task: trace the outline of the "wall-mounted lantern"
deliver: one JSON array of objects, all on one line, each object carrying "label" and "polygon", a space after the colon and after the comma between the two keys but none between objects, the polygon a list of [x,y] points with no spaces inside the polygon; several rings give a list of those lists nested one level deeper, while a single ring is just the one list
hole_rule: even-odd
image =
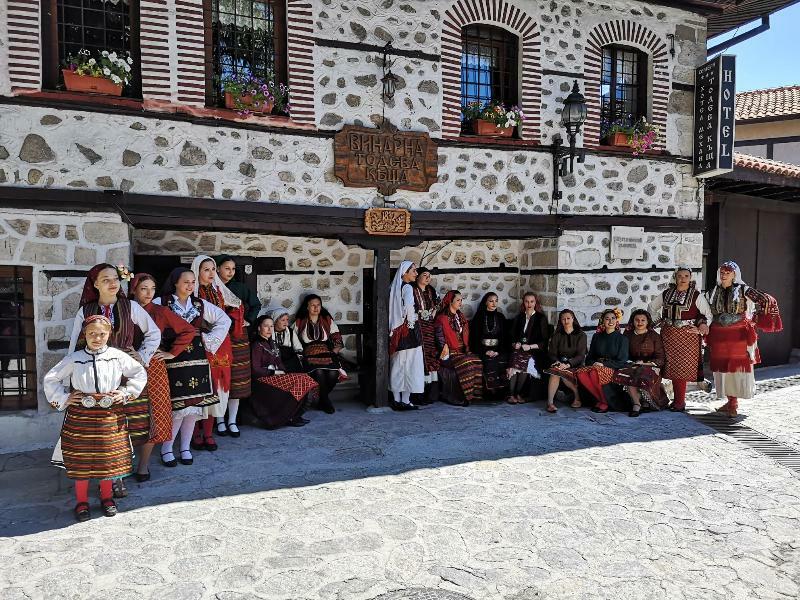
[{"label": "wall-mounted lantern", "polygon": [[581,93],[576,79],[571,92],[564,101],[564,105],[562,109],[560,125],[566,130],[569,147],[564,147],[562,138],[560,134],[555,134],[551,148],[553,159],[553,190],[552,199],[556,201],[562,199],[562,193],[559,189],[559,178],[573,172],[573,164],[576,157],[579,163],[583,163],[585,158],[583,149],[576,150],[576,138],[587,117],[587,110],[585,98]]}]

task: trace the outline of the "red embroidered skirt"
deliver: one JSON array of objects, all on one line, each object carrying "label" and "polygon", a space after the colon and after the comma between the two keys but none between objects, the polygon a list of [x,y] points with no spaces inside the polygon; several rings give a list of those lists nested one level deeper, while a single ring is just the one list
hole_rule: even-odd
[{"label": "red embroidered skirt", "polygon": [[242,399],[250,397],[251,393],[251,377],[250,348],[248,332],[248,327],[243,327],[243,336],[237,337],[232,333],[230,334],[232,355],[231,374],[231,398]]},{"label": "red embroidered skirt", "polygon": [[[711,370],[718,373],[750,372],[754,363],[747,350],[748,346],[755,344],[757,340],[757,335],[751,322],[743,320],[729,326],[723,326],[717,323],[712,323],[708,337]],[[755,363],[759,362],[759,357],[757,352]]]},{"label": "red embroidered skirt", "polygon": [[664,325],[661,330],[661,335],[666,356],[666,363],[663,373],[663,378],[691,381],[699,381],[702,377],[701,365],[702,361],[702,344],[701,337],[697,334],[684,327],[675,327],[668,325]]},{"label": "red embroidered skirt", "polygon": [[213,389],[215,393],[222,393],[229,392],[231,388],[231,377],[232,353],[230,336],[226,335],[225,339],[215,354],[206,351],[206,353],[211,371]]},{"label": "red embroidered skirt", "polygon": [[253,380],[253,392],[250,403],[254,413],[266,428],[276,428],[285,425],[298,413],[305,399],[309,405],[313,405],[319,398],[319,384],[307,374],[301,373],[284,374],[258,378]]},{"label": "red embroidered skirt", "polygon": [[70,405],[67,409],[61,433],[61,440],[64,466],[70,479],[107,479],[125,477],[132,473],[132,452],[131,443],[126,424],[127,420],[122,406],[114,405],[107,409],[97,407],[89,409],[79,405]]},{"label": "red embroidered skirt", "polygon": [[149,443],[161,443],[171,439],[172,421],[172,406],[170,394],[169,381],[165,364],[161,358],[153,357],[147,369],[148,382],[146,390],[150,403],[150,420]]}]

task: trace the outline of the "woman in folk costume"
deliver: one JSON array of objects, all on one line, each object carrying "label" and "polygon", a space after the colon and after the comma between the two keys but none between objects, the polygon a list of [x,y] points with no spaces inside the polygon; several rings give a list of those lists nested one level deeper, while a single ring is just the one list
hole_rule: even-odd
[{"label": "woman in folk costume", "polygon": [[[82,348],[86,341],[81,337],[82,325],[85,317],[98,314],[106,316],[112,322],[112,331],[109,338],[109,345],[128,353],[146,368],[159,346],[161,339],[160,331],[145,310],[127,298],[121,286],[120,273],[129,278],[130,274],[124,267],[116,267],[106,262],[93,267],[88,273],[80,301],[80,307],[74,319],[69,348],[69,352]],[[124,408],[127,418],[128,433],[134,448],[143,445],[150,439],[152,433],[150,410],[149,392],[147,388],[136,399],[126,403]],[[127,493],[123,480],[119,479],[114,481],[114,496],[125,497]],[[53,458],[54,465],[60,462],[60,446],[57,445]],[[141,340],[134,340],[137,328],[141,335]]]},{"label": "woman in folk costume", "polygon": [[439,361],[434,332],[434,322],[439,304],[439,299],[435,289],[431,283],[431,273],[429,269],[422,267],[417,269],[417,277],[413,288],[415,309],[417,313],[417,325],[421,333],[425,373],[425,386],[426,390],[425,397],[422,401],[416,399],[416,404],[431,404],[439,399],[440,391],[438,377]]},{"label": "woman in folk costume", "polygon": [[434,324],[436,341],[440,360],[440,377],[442,398],[448,403],[458,406],[466,406],[481,397],[482,377],[482,363],[479,357],[469,352],[469,343],[470,339],[469,322],[461,311],[462,297],[459,291],[451,290],[444,297]]},{"label": "woman in folk costume", "polygon": [[532,292],[526,292],[523,297],[519,313],[514,319],[510,327],[511,354],[507,373],[509,378],[511,395],[507,402],[511,404],[519,404],[527,402],[522,396],[525,384],[530,377],[540,379],[539,369],[543,368],[547,362],[547,349],[549,334],[549,324],[537,296]]},{"label": "woman in folk costume", "polygon": [[[244,332],[244,307],[240,299],[231,292],[218,276],[216,262],[207,255],[200,255],[194,259],[191,268],[196,277],[195,292],[198,298],[205,300],[226,312],[232,321],[231,329],[218,351],[209,357],[215,392],[219,398],[219,403],[208,408],[201,423],[196,427],[193,448],[215,451],[217,447],[212,434],[214,422],[216,419],[217,433],[221,435],[229,434],[237,438],[240,434],[236,421],[240,399],[232,397],[231,392],[233,385],[233,362],[232,338],[240,339]],[[237,370],[238,384],[242,384],[242,380],[246,378],[248,389],[250,380],[249,355],[247,373]],[[225,422],[226,409],[228,414],[227,426]]]},{"label": "woman in folk costume", "polygon": [[[147,367],[148,391],[151,410],[151,434],[146,444],[141,447],[138,467],[135,476],[138,483],[150,480],[149,463],[150,457],[155,444],[167,442],[172,439],[173,416],[169,381],[165,360],[173,359],[184,351],[192,342],[195,336],[195,328],[167,308],[153,303],[156,292],[156,281],[152,275],[145,273],[137,273],[129,284],[129,298],[144,308],[161,332],[161,344]],[[135,341],[139,334],[138,329]]]},{"label": "woman in folk costume", "polygon": [[281,307],[272,310],[267,313],[272,320],[274,329],[272,336],[280,350],[280,357],[286,371],[290,373],[301,373],[305,372],[302,362],[303,360],[303,347],[298,336],[293,328],[289,326],[289,313],[287,309]]},{"label": "woman in folk costume", "polygon": [[[172,438],[161,446],[161,463],[168,467],[174,467],[178,464],[173,451],[175,440],[179,432],[181,437],[180,452],[180,462],[188,466],[194,461],[190,448],[196,422],[210,406],[216,405],[219,401],[213,389],[209,357],[219,350],[227,336],[231,321],[225,312],[216,306],[195,296],[196,278],[193,272],[185,267],[177,267],[170,274],[162,288],[160,297],[154,299],[152,303],[165,307],[194,328],[194,339],[185,350],[174,358],[165,360],[169,382],[172,407]],[[165,344],[172,343],[172,335],[165,332]]]},{"label": "woman in folk costume", "polygon": [[547,412],[552,414],[558,411],[555,405],[555,397],[559,387],[563,383],[566,388],[573,392],[574,398],[571,407],[579,409],[582,405],[575,371],[583,365],[587,352],[587,337],[580,325],[574,312],[569,309],[564,309],[559,313],[557,326],[548,344],[548,359],[551,365],[545,372],[549,375],[547,403]]},{"label": "woman in folk costume", "polygon": [[274,429],[286,425],[294,427],[304,426],[310,421],[302,417],[303,413],[318,400],[319,384],[307,374],[301,372],[289,373],[281,358],[281,349],[274,338],[274,322],[269,315],[261,315],[255,322],[256,333],[251,346],[251,360],[253,379],[253,391],[251,402],[253,413],[263,426],[269,429]]},{"label": "woman in folk costume", "polygon": [[648,307],[649,312],[656,320],[656,327],[660,327],[660,331],[667,360],[661,376],[672,381],[674,393],[674,401],[669,409],[673,411],[684,411],[687,381],[703,381],[702,337],[709,333],[708,323],[713,319],[711,309],[705,296],[697,289],[690,269],[681,267],[675,271],[673,282],[661,293],[655,296]]},{"label": "woman in folk costume", "polygon": [[498,294],[489,291],[482,299],[477,310],[470,323],[470,345],[472,352],[481,358],[483,365],[484,400],[500,401],[504,398],[508,384],[506,373],[508,356],[505,351],[507,344],[507,323],[505,317],[498,308]]},{"label": "woman in folk costume", "polygon": [[420,329],[416,326],[418,321],[418,316],[415,308],[413,286],[417,276],[416,265],[411,261],[402,261],[391,284],[389,302],[389,346],[390,372],[389,389],[395,398],[391,408],[402,411],[418,409],[411,401],[411,394],[423,394],[425,384],[425,370]]},{"label": "woman in folk costume", "polygon": [[75,516],[78,521],[85,521],[90,518],[88,488],[90,479],[99,479],[101,504],[104,515],[110,517],[118,513],[113,499],[112,480],[118,480],[132,473],[132,448],[126,425],[125,404],[138,396],[147,383],[147,375],[142,365],[125,352],[108,345],[113,323],[104,315],[88,315],[81,327],[85,342],[83,349],[70,353],[49,371],[43,379],[45,396],[53,408],[66,412],[60,438],[63,452],[63,463],[68,477],[75,480],[76,505]]},{"label": "woman in folk costume", "polygon": [[744,283],[739,266],[734,261],[726,261],[717,270],[717,284],[712,291],[706,293],[713,317],[707,341],[710,349],[710,360],[717,397],[721,399],[727,398],[727,402],[716,410],[732,417],[738,416],[738,398],[749,399],[755,395],[754,365],[760,363],[760,356],[758,352],[756,326],[766,332],[778,332],[782,330],[782,323],[777,304],[774,298]]},{"label": "woman in folk costume", "polygon": [[[261,304],[256,293],[246,286],[243,282],[234,280],[237,268],[234,259],[226,254],[215,259],[220,279],[237,298],[242,302],[244,319],[241,336],[237,335],[235,326],[231,332],[232,357],[231,378],[231,391],[228,409],[230,422],[236,424],[236,418],[230,415],[231,411],[237,409],[242,400],[249,398],[251,394],[251,379],[250,348],[251,326],[254,325],[261,309]],[[217,431],[219,435],[227,435],[227,429],[225,422],[218,420]],[[238,425],[229,431],[232,437],[239,437]]]},{"label": "woman in folk costume", "polygon": [[576,376],[578,381],[590,394],[596,401],[596,405],[592,408],[592,412],[607,413],[609,408],[603,387],[611,383],[616,369],[627,366],[628,360],[628,340],[619,330],[619,322],[622,317],[622,309],[609,309],[604,310],[601,314],[597,329],[591,340],[589,351],[586,358],[586,366],[576,370]]},{"label": "woman in folk costume", "polygon": [[666,358],[661,336],[654,329],[654,323],[650,314],[646,310],[640,309],[633,312],[624,334],[627,338],[629,350],[628,357],[631,364],[616,371],[612,379],[614,383],[625,387],[632,401],[632,406],[629,412],[629,417],[638,417],[643,408],[650,411],[657,411],[667,407],[668,400],[661,384],[661,372],[665,364]]},{"label": "woman in folk costume", "polygon": [[348,378],[339,361],[339,354],[344,346],[342,336],[330,313],[324,308],[320,297],[313,293],[304,298],[297,312],[293,327],[296,335],[303,346],[304,357],[308,374],[320,384],[320,393],[319,408],[328,414],[336,413],[329,396],[339,380]]}]

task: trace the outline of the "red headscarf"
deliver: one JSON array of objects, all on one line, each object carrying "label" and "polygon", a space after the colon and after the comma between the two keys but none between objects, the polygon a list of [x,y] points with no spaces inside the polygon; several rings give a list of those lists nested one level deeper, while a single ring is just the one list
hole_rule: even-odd
[{"label": "red headscarf", "polygon": [[107,317],[103,315],[90,315],[83,320],[82,325],[82,330],[92,323],[97,322],[103,323],[107,325],[109,329],[113,328],[111,321]]},{"label": "red headscarf", "polygon": [[130,282],[129,286],[128,299],[134,299],[134,293],[136,288],[141,282],[146,280],[150,280],[156,283],[155,278],[151,275],[147,273],[137,273]]},{"label": "red headscarf", "polygon": [[[108,268],[116,270],[116,267],[108,263],[101,263],[91,268],[86,279],[80,301],[80,306],[82,307],[91,302],[99,302],[99,291],[94,285],[99,274],[103,270]],[[116,295],[120,299],[125,299],[126,297],[121,285]]]}]

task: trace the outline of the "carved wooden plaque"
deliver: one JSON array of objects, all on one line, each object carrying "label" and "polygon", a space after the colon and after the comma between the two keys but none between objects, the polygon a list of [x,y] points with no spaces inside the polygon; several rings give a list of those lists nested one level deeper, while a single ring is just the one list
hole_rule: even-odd
[{"label": "carved wooden plaque", "polygon": [[438,148],[427,133],[409,132],[400,132],[388,120],[384,120],[381,126],[376,129],[349,125],[344,126],[334,139],[335,174],[347,187],[375,187],[385,196],[392,195],[399,189],[415,191],[428,191],[438,177]]},{"label": "carved wooden plaque", "polygon": [[371,235],[394,236],[403,236],[408,234],[410,230],[411,220],[411,214],[408,210],[399,208],[370,208],[366,210],[365,219],[365,230]]}]

